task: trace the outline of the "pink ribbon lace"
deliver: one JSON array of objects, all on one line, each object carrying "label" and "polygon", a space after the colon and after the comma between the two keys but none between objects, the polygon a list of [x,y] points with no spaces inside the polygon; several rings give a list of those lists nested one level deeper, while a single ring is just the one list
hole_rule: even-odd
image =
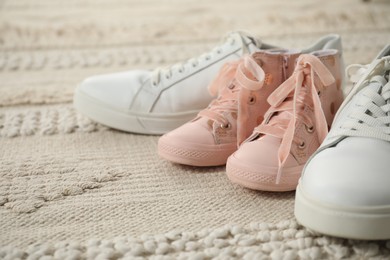
[{"label": "pink ribbon lace", "polygon": [[209,91],[211,95],[216,95],[218,92],[218,98],[214,99],[207,108],[201,111],[198,115],[206,117],[221,124],[221,127],[226,127],[229,123],[222,113],[227,112],[233,113],[238,111],[238,93],[242,87],[251,90],[258,90],[263,86],[265,75],[263,70],[252,57],[248,55],[237,61],[228,62],[223,65],[217,77],[213,80],[209,86]]},{"label": "pink ribbon lace", "polygon": [[[315,76],[316,74],[324,87],[333,84],[335,81],[334,77],[324,64],[315,56],[310,54],[302,54],[299,58],[293,75],[282,84],[269,96],[267,100],[271,106],[266,115],[266,119],[262,124],[255,128],[255,132],[266,134],[282,139],[278,152],[278,171],[276,181],[278,185],[282,174],[282,170],[287,159],[293,142],[303,146],[304,142],[295,136],[296,123],[300,120],[304,123],[306,127],[312,131],[316,130],[317,135],[320,142],[324,140],[328,132],[327,122],[321,104],[318,91],[315,82]],[[314,112],[315,120],[314,124],[305,111],[306,105]]]}]

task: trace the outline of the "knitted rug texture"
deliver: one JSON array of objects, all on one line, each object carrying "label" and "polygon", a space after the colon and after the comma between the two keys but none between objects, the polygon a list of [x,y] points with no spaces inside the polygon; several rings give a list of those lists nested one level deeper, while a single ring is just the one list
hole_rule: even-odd
[{"label": "knitted rug texture", "polygon": [[383,46],[390,42],[390,4],[387,0],[366,2],[355,0],[240,1],[172,0],[68,0],[1,0],[0,8],[0,259],[212,259],[296,259],[387,258],[390,254],[390,241],[360,241],[329,237],[308,230],[297,223],[293,217],[294,192],[276,193],[251,191],[232,184],[226,179],[224,167],[210,167],[200,168],[177,165],[160,159],[156,152],[158,136],[137,135],[113,130],[92,121],[76,112],[72,105],[73,92],[78,83],[88,76],[139,68],[151,69],[173,64],[201,54],[219,43],[229,31],[244,30],[254,33],[263,41],[290,48],[305,48],[327,33],[339,33],[343,39],[345,64],[369,63]]}]

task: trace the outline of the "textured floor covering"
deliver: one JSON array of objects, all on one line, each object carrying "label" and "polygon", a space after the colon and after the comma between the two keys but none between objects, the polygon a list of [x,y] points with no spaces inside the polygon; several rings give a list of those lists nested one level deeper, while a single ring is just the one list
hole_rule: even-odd
[{"label": "textured floor covering", "polygon": [[265,1],[209,1],[181,0],[158,1],[91,0],[75,1],[41,0],[32,2],[25,0],[0,1],[0,258],[52,256],[59,258],[70,256],[85,258],[116,258],[124,256],[204,257],[236,257],[259,258],[263,256],[274,258],[349,258],[384,257],[389,253],[390,243],[385,241],[372,243],[330,238],[309,232],[296,224],[293,217],[293,193],[267,193],[250,191],[230,184],[225,176],[223,167],[201,169],[174,165],[158,158],[155,151],[158,137],[129,134],[111,130],[92,122],[76,113],[71,104],[73,89],[79,81],[89,75],[136,68],[152,68],[174,63],[199,54],[215,45],[226,32],[242,28],[258,35],[265,41],[288,47],[305,47],[324,34],[336,32],[343,36],[346,63],[367,63],[390,39],[390,5],[385,1],[372,1],[367,4],[355,0],[335,1]]}]

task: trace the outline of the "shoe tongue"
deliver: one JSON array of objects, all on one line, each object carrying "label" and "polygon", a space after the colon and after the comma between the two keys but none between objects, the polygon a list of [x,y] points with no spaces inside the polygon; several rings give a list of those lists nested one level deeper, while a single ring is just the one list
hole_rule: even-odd
[{"label": "shoe tongue", "polygon": [[285,119],[289,119],[291,118],[291,114],[290,114],[285,111],[281,112],[277,112],[277,114],[272,117],[269,122],[272,122],[276,120]]},{"label": "shoe tongue", "polygon": [[[275,112],[275,115],[274,113],[269,121],[269,123],[270,123],[281,120],[287,119],[287,120],[291,119],[292,115],[287,111],[278,111],[280,112]],[[291,99],[293,98],[289,98],[290,101],[288,102],[294,102]]]},{"label": "shoe tongue", "polygon": [[[218,95],[217,99],[219,102],[219,104],[216,104],[212,106],[212,109],[214,109],[218,107],[218,106],[222,106],[225,104],[232,104],[237,103],[238,99],[238,91],[233,91],[227,87],[226,87],[222,89],[221,89],[219,94]],[[238,88],[236,85],[235,88]]]},{"label": "shoe tongue", "polygon": [[255,37],[247,35],[245,38],[249,39],[256,47],[261,48],[262,44],[262,42],[258,39],[255,38]]},{"label": "shoe tongue", "polygon": [[[223,114],[224,111],[223,106],[238,106],[238,91],[234,91],[228,87],[224,87],[224,88],[220,90],[220,92],[217,97],[213,102],[214,104],[207,108],[205,109],[215,111],[220,114]],[[216,121],[207,117],[199,116],[194,120],[201,122],[201,125],[208,129],[212,129],[212,125]],[[218,101],[216,105],[215,100],[219,100]],[[239,86],[235,86],[236,89]]]},{"label": "shoe tongue", "polygon": [[374,60],[384,58],[382,57],[390,56],[390,44],[386,46],[382,49]]},{"label": "shoe tongue", "polygon": [[[251,52],[252,52],[261,48],[262,44],[262,42],[254,36],[249,33],[242,31],[238,31],[230,34],[231,37],[233,37],[242,42],[242,48],[244,53],[247,52],[243,49],[247,49]],[[251,43],[257,48],[253,49],[253,46],[251,46]]]}]

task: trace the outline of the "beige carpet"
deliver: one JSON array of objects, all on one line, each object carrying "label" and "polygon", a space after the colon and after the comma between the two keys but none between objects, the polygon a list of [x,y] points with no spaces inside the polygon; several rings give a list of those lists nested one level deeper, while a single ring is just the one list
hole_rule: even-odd
[{"label": "beige carpet", "polygon": [[107,259],[145,257],[168,259],[185,258],[201,259],[208,258],[286,259],[353,258],[386,258],[390,252],[390,241],[371,242],[336,239],[311,232],[296,224],[293,215],[294,193],[275,193],[255,192],[230,184],[224,173],[224,167],[210,168],[196,168],[174,165],[157,157],[156,148],[158,137],[129,134],[108,129],[76,113],[71,105],[73,90],[76,84],[89,75],[138,68],[151,68],[168,65],[198,55],[217,44],[228,31],[243,29],[257,34],[264,41],[287,47],[303,48],[325,33],[340,33],[343,37],[346,63],[368,63],[386,43],[390,43],[390,3],[385,0],[366,3],[355,0],[310,1],[192,0],[144,0],[85,0],[81,1],[39,0],[2,0],[0,6],[0,258],[89,259]]}]

